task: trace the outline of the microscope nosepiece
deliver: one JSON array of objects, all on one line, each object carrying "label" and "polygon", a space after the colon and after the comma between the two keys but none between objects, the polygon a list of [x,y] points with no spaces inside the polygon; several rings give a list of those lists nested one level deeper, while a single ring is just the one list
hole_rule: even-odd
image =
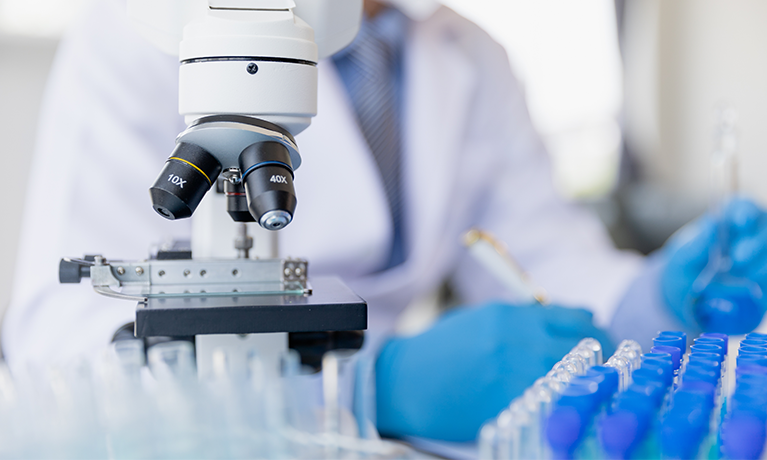
[{"label": "microscope nosepiece", "polygon": [[242,172],[242,180],[244,184],[250,213],[263,228],[270,230],[278,230],[288,225],[292,220],[297,203],[293,182],[293,170],[289,152],[285,146],[278,142],[267,141],[253,144],[244,149],[239,158],[239,165]]},{"label": "microscope nosepiece", "polygon": [[221,165],[215,157],[202,148],[192,144],[184,143],[178,143],[172,154],[168,159],[150,191],[153,207],[158,214],[170,220],[186,218],[191,216],[206,193],[215,182],[222,169]]}]

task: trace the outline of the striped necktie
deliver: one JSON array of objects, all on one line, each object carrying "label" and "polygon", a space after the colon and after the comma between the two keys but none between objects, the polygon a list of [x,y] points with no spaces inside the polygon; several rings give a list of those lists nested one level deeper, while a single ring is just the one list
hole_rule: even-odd
[{"label": "striped necktie", "polygon": [[403,224],[404,210],[402,187],[401,146],[399,115],[398,73],[401,59],[399,47],[387,41],[378,21],[365,21],[358,36],[346,52],[334,59],[347,90],[356,113],[359,126],[376,161],[388,201],[393,223],[393,239],[390,257],[383,269],[394,267],[405,261],[405,252]]}]

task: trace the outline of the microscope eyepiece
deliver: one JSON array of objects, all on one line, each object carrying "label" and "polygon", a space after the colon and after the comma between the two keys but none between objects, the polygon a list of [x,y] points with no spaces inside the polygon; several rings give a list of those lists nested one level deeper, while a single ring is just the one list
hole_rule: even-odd
[{"label": "microscope eyepiece", "polygon": [[172,154],[168,159],[150,191],[153,207],[158,214],[170,220],[186,218],[191,216],[206,193],[215,182],[222,169],[220,162],[212,155],[200,147],[192,144],[184,143],[178,143]]},{"label": "microscope eyepiece", "polygon": [[293,184],[293,169],[288,149],[280,143],[268,141],[255,143],[244,149],[239,157],[239,164],[248,202],[248,208],[251,214],[262,227],[269,230],[278,230],[288,225],[291,221],[295,211],[297,201]]}]

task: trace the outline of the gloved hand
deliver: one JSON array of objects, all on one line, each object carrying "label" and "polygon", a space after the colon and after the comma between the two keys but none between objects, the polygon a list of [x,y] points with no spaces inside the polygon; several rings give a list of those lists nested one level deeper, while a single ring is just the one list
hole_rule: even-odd
[{"label": "gloved hand", "polygon": [[444,315],[428,330],[417,336],[391,339],[383,348],[376,362],[377,420],[380,433],[392,436],[410,435],[458,442],[475,440],[482,423],[494,417],[538,378],[543,376],[584,337],[594,337],[602,343],[605,356],[611,356],[613,348],[606,334],[592,324],[592,314],[586,310],[560,307],[522,306],[495,303],[476,308],[459,308]]},{"label": "gloved hand", "polygon": [[767,306],[763,293],[767,287],[767,213],[751,201],[744,198],[736,198],[727,204],[723,212],[723,219],[728,231],[728,251],[732,264],[726,276],[732,283],[712,283],[698,295],[705,283],[706,276],[699,277],[709,263],[711,249],[718,243],[717,224],[712,215],[706,215],[686,226],[671,238],[664,247],[667,262],[661,276],[661,291],[667,304],[675,315],[688,327],[711,331],[730,333],[747,333],[758,325]]}]

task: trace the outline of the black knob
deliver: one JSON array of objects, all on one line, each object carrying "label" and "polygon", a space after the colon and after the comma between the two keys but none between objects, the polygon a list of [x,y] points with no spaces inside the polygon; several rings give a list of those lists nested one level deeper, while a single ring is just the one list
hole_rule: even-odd
[{"label": "black knob", "polygon": [[60,260],[59,269],[59,281],[63,284],[75,284],[80,283],[81,279],[90,277],[90,266],[94,256],[86,256],[85,260],[71,259],[65,258]]}]

